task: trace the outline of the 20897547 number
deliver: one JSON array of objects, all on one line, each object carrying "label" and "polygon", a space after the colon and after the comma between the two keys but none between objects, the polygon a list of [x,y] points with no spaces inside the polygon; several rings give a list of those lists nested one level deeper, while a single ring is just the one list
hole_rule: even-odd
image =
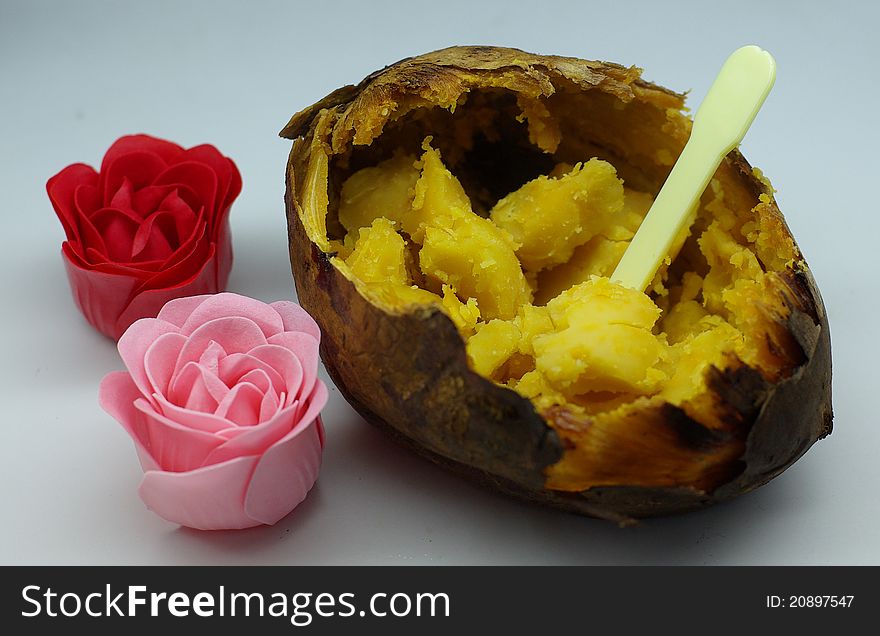
[{"label": "20897547 number", "polygon": [[852,607],[854,600],[854,595],[792,595],[788,596],[766,595],[766,607],[771,608],[783,608],[787,607],[794,608],[847,608]]}]

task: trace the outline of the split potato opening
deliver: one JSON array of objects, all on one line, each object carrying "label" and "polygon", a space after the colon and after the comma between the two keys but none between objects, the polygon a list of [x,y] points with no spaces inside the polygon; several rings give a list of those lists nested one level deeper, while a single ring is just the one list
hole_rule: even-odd
[{"label": "split potato opening", "polygon": [[[541,468],[544,489],[577,493],[604,486],[683,487],[707,493],[744,472],[749,433],[774,386],[792,380],[809,362],[819,336],[804,337],[790,326],[799,311],[824,321],[811,290],[792,283],[794,273],[807,269],[774,201],[769,182],[734,151],[722,164],[646,294],[612,283],[609,278],[686,141],[690,128],[681,96],[638,80],[638,69],[495,50],[452,49],[405,61],[294,117],[285,132],[296,137],[289,172],[289,208],[309,242],[367,305],[393,325],[396,318],[434,312],[454,324],[454,335],[437,333],[436,347],[459,347],[468,371],[527,400],[557,438],[559,457]],[[354,401],[385,422],[398,416],[363,386]],[[390,424],[418,443],[459,462],[469,454],[408,433],[412,426]],[[741,405],[733,405],[720,377],[749,376]],[[352,365],[332,360],[327,367],[343,376]],[[402,400],[412,399],[395,387],[385,392]],[[316,283],[297,277],[298,290]],[[513,417],[505,425],[522,426]]]}]

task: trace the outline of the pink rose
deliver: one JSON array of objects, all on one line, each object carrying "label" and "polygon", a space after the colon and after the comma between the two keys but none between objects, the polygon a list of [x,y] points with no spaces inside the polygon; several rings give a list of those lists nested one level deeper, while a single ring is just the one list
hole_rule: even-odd
[{"label": "pink rose", "polygon": [[138,493],[149,508],[167,520],[198,529],[234,529],[276,523],[304,499],[317,478],[323,446],[323,429],[319,414],[329,397],[325,386],[317,377],[320,330],[312,318],[297,304],[283,301],[269,304],[231,293],[178,298],[167,303],[155,318],[137,320],[121,337],[117,346],[128,371],[110,373],[101,382],[99,400],[103,408],[122,424],[134,441],[145,474]]},{"label": "pink rose", "polygon": [[155,316],[168,299],[224,291],[233,260],[228,218],[230,207],[241,190],[241,179],[235,164],[210,144],[185,149],[171,142],[145,135],[132,135],[119,138],[106,152],[99,172],[82,163],[69,165],[47,181],[47,193],[66,234],[62,254],[74,300],[81,312],[96,329],[116,340],[136,319]]}]

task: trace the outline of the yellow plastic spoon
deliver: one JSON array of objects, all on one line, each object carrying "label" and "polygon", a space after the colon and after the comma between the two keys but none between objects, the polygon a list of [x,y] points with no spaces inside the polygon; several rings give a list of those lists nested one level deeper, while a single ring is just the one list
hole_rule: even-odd
[{"label": "yellow plastic spoon", "polygon": [[724,157],[740,143],[774,84],[776,72],[775,60],[769,53],[752,44],[736,50],[725,62],[696,113],[690,138],[613,274],[612,280],[625,286],[644,291],[669,253],[675,238],[689,220],[690,214]]}]

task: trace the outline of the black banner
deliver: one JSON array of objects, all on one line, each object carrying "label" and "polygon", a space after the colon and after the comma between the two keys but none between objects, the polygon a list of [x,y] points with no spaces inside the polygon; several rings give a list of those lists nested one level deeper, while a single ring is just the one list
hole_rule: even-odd
[{"label": "black banner", "polygon": [[259,634],[332,633],[377,629],[387,633],[448,634],[450,630],[485,628],[495,633],[546,633],[576,630],[581,633],[609,627],[626,634],[638,629],[661,629],[665,632],[708,634],[759,631],[778,627],[847,630],[878,614],[877,568],[837,567],[621,567],[485,567],[463,568],[400,567],[154,568],[139,567],[3,568],[0,604],[5,634],[60,634],[83,628],[91,634],[115,634],[134,625],[162,629],[163,634],[191,633],[196,629],[229,625],[257,630]]}]

